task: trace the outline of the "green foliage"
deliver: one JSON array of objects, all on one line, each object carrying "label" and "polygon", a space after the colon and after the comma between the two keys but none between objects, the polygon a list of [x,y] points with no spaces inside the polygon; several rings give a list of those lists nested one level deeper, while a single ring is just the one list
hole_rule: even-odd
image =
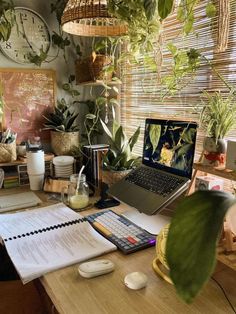
[{"label": "green foliage", "polygon": [[173,218],[170,227],[167,240],[166,253],[167,260],[170,270],[170,276],[180,297],[187,303],[191,303],[196,295],[197,295],[205,283],[210,277],[214,269],[216,257],[216,248],[222,228],[224,217],[227,211],[236,201],[229,193],[218,191],[198,191],[193,194],[185,198],[177,207]]},{"label": "green foliage", "polygon": [[47,120],[44,124],[45,128],[43,129],[49,129],[60,132],[71,132],[78,131],[79,127],[73,124],[78,116],[78,113],[73,113],[75,112],[71,111],[70,105],[66,104],[65,100],[63,98],[60,102],[59,100],[58,103],[57,107],[55,107],[54,112],[49,113],[48,116],[43,117]]},{"label": "green foliage", "polygon": [[103,133],[103,131],[100,120],[102,115],[103,114],[107,99],[103,97],[98,97],[98,98],[93,101],[93,100],[82,101],[78,102],[83,105],[83,104],[87,106],[88,110],[88,112],[85,116],[84,123],[85,130],[85,134],[82,134],[82,136],[86,141],[85,145],[86,144],[92,145],[93,144],[93,140],[95,136]]},{"label": "green foliage", "polygon": [[33,63],[38,66],[41,66],[42,63],[45,62],[45,61],[47,57],[47,53],[43,51],[42,47],[40,50],[40,54],[38,55],[33,53],[29,53],[28,58],[31,63]]},{"label": "green foliage", "polygon": [[206,100],[203,104],[203,107],[201,111],[200,118],[201,125],[206,131],[208,136],[215,138],[216,140],[224,138],[228,133],[236,124],[236,106],[235,101],[231,95],[226,97],[223,96],[220,92],[216,92],[212,94],[205,92]]},{"label": "green foliage", "polygon": [[51,13],[55,12],[57,19],[57,20],[60,25],[61,21],[61,18],[66,5],[68,1],[69,0],[56,0],[52,3],[51,4]]},{"label": "green foliage", "polygon": [[68,38],[68,37],[63,38],[63,36],[59,34],[58,34],[55,32],[53,32],[52,39],[53,44],[57,46],[61,49],[64,50],[67,45],[68,47],[71,43],[69,39]]},{"label": "green foliage", "polygon": [[214,4],[210,1],[210,3],[209,1],[206,7],[206,13],[207,17],[211,18],[215,16],[216,16],[216,8]]},{"label": "green foliage", "polygon": [[101,120],[102,127],[108,136],[109,142],[110,147],[107,153],[103,158],[103,165],[104,169],[108,170],[119,171],[131,169],[137,166],[140,161],[140,157],[133,157],[132,152],[133,148],[137,141],[140,133],[140,128],[139,126],[132,136],[128,139],[123,130],[123,127],[113,118],[112,133],[108,128],[105,123]]},{"label": "green foliage", "polygon": [[158,0],[158,11],[161,18],[161,19],[165,19],[171,12],[173,7],[174,1],[175,0]]},{"label": "green foliage", "polygon": [[192,48],[188,50],[183,49],[179,49],[171,43],[167,44],[167,49],[172,53],[173,59],[172,74],[162,78],[162,84],[166,87],[166,91],[163,95],[163,99],[167,93],[173,94],[187,85],[192,77],[194,76],[200,64],[200,53],[196,49]]},{"label": "green foliage", "polygon": [[150,126],[149,135],[152,146],[152,153],[153,155],[158,145],[161,134],[161,125],[155,125],[153,124]]},{"label": "green foliage", "polygon": [[153,47],[156,43],[156,39],[159,33],[160,23],[158,14],[157,9],[156,0],[126,0],[120,1],[118,0],[108,1],[109,12],[118,18],[127,25],[128,31],[127,38],[129,42],[128,53],[132,53],[132,55],[153,51]]},{"label": "green foliage", "polygon": [[12,1],[7,1],[1,0],[0,3],[0,41],[8,41],[8,40],[10,36],[12,27],[14,24],[15,23],[14,6]]}]

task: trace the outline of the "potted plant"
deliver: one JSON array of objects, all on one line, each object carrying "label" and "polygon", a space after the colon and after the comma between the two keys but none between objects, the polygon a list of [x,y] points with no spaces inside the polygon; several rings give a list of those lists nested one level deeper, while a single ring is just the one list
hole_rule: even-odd
[{"label": "potted plant", "polygon": [[51,143],[53,152],[57,155],[65,155],[70,154],[73,146],[78,146],[79,142],[79,126],[75,125],[75,121],[78,116],[78,113],[75,113],[65,101],[63,98],[60,102],[59,100],[56,108],[55,106],[54,112],[49,113],[48,116],[43,116],[46,120],[45,125],[44,123],[45,129],[51,130]]},{"label": "potted plant", "polygon": [[120,42],[121,42],[121,38],[117,38],[107,37],[103,39],[98,41],[96,41],[93,45],[92,50],[92,54],[89,59],[89,71],[92,78],[92,80],[96,81],[97,80],[101,80],[107,82],[111,81],[116,69],[116,56],[117,48]]},{"label": "potted plant", "polygon": [[204,156],[203,163],[205,164],[217,166],[224,163],[225,159],[226,145],[224,138],[235,125],[236,113],[236,106],[233,101],[232,95],[225,97],[219,92],[214,92],[213,94],[205,93],[207,100],[204,104],[200,115],[200,119],[201,125],[206,131],[206,136],[203,143],[203,147],[205,151]]},{"label": "potted plant", "polygon": [[122,178],[140,163],[140,158],[132,155],[132,150],[138,139],[140,132],[140,128],[139,126],[132,136],[128,139],[124,132],[123,127],[113,118],[112,132],[111,133],[106,124],[101,120],[102,126],[108,137],[110,146],[107,152],[103,157],[102,168],[102,181],[109,185],[113,184]]}]

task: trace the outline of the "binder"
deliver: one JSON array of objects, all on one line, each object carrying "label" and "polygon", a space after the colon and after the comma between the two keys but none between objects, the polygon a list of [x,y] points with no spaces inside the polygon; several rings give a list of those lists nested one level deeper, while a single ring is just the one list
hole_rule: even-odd
[{"label": "binder", "polygon": [[116,246],[101,235],[90,225],[86,218],[75,212],[62,203],[49,206],[12,214],[4,214],[0,215],[0,234],[8,253],[23,283],[26,283],[51,271],[101,255],[111,251],[116,250]]}]

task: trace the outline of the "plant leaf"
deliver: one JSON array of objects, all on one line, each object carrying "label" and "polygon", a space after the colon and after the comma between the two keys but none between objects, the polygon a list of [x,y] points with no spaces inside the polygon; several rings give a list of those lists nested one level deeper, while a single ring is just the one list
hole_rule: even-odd
[{"label": "plant leaf", "polygon": [[185,198],[179,205],[171,222],[167,240],[166,253],[167,260],[170,270],[170,275],[173,282],[180,297],[188,303],[192,302],[194,298],[211,275],[214,269],[215,264],[216,248],[223,222],[224,217],[227,211],[236,201],[231,194],[220,191],[198,191],[193,194]]},{"label": "plant leaf", "polygon": [[138,128],[132,136],[130,137],[129,141],[130,147],[131,152],[133,148],[133,147],[136,143],[139,137],[140,133],[140,127],[138,127]]},{"label": "plant leaf", "polygon": [[164,19],[171,13],[173,5],[174,0],[158,0],[158,11],[161,18]]},{"label": "plant leaf", "polygon": [[112,135],[106,124],[100,119],[100,121],[105,132],[109,137],[111,139],[112,139]]},{"label": "plant leaf", "polygon": [[156,9],[157,5],[157,0],[144,0],[144,6],[145,14],[147,18],[149,21],[152,20],[155,14]]},{"label": "plant leaf", "polygon": [[152,146],[153,147],[152,154],[154,153],[158,145],[161,133],[161,126],[159,125],[151,125],[150,128],[149,135]]}]

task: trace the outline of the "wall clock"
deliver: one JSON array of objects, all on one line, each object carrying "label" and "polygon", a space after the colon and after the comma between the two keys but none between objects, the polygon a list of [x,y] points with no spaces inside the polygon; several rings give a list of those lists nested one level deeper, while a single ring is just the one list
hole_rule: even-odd
[{"label": "wall clock", "polygon": [[51,41],[49,30],[47,24],[44,20],[39,14],[32,10],[27,8],[21,7],[15,7],[15,12],[16,22],[12,28],[10,37],[8,41],[0,43],[0,48],[4,55],[14,61],[18,63],[23,64],[31,63],[29,59],[29,54],[40,54],[40,49],[47,53],[50,47]]}]

